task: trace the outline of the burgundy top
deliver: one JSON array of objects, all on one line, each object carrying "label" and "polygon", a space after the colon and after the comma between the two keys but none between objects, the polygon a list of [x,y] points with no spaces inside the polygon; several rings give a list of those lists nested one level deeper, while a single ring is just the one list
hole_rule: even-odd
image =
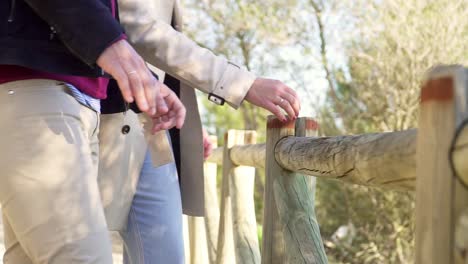
[{"label": "burgundy top", "polygon": [[[15,81],[33,79],[49,79],[61,81],[68,83],[74,86],[82,92],[96,99],[105,99],[106,97],[107,87],[109,79],[102,77],[96,78],[68,75],[63,75],[44,72],[14,65],[0,65],[0,84]],[[115,0],[112,0],[111,3],[113,16],[115,17],[116,12],[115,7]],[[127,38],[123,34],[117,41]]]}]

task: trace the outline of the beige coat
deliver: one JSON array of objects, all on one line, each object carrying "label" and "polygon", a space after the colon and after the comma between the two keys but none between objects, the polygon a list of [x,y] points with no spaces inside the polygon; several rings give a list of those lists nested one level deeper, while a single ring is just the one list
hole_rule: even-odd
[{"label": "beige coat", "polygon": [[[184,213],[196,216],[204,216],[204,195],[202,131],[194,87],[208,94],[212,93],[222,98],[232,107],[238,108],[256,77],[249,72],[228,61],[224,57],[216,56],[209,50],[202,48],[179,32],[182,28],[182,24],[179,4],[177,0],[119,0],[120,20],[125,29],[129,41],[148,63],[157,67],[156,72],[162,80],[165,72],[181,81],[180,97],[187,110],[187,117],[183,128],[180,133],[181,139],[181,190]],[[104,138],[108,143],[100,146],[105,150],[101,162],[100,174],[101,182],[107,182],[107,190],[123,190],[134,191],[136,182],[146,146],[135,148],[142,140],[143,133],[140,128],[132,130],[134,134],[118,142],[126,147],[110,146],[118,141]],[[103,119],[101,129],[110,130],[119,137],[120,128],[123,123],[123,114],[116,114]],[[127,199],[134,194],[119,193],[119,196],[113,195],[107,195],[111,202],[126,207],[132,201]],[[151,137],[149,141],[153,156],[157,156],[156,149],[152,145],[160,145],[162,140]],[[118,186],[108,187],[114,182],[121,182],[123,178],[130,178],[123,181],[131,184],[131,188]],[[125,197],[126,201],[115,202],[119,197]],[[115,158],[116,154],[112,149],[117,149],[120,158]],[[123,153],[130,150],[137,153]],[[116,215],[107,210],[108,215]],[[121,177],[121,179],[109,180],[116,177]],[[109,159],[110,154],[113,158]]]}]

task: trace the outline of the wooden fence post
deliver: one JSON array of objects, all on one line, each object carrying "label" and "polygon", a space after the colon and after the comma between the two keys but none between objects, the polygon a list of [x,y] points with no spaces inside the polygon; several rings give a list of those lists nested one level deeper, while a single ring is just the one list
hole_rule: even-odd
[{"label": "wooden fence post", "polygon": [[[230,191],[232,202],[232,209],[234,240],[237,263],[250,264],[259,264],[261,259],[257,233],[257,226],[255,213],[254,196],[255,168],[246,166],[238,166],[233,168],[230,177]],[[237,145],[252,144],[256,143],[256,131],[232,131],[235,135]]]},{"label": "wooden fence post", "polygon": [[221,199],[221,204],[219,228],[218,236],[217,255],[216,263],[221,264],[236,264],[233,235],[232,214],[232,208],[230,190],[230,174],[232,169],[235,165],[232,163],[229,152],[229,149],[235,145],[237,138],[234,130],[229,130],[225,135],[225,141],[223,153],[222,174]]},{"label": "wooden fence post", "polygon": [[[315,213],[315,200],[316,178],[298,173],[291,173],[288,175],[283,175],[283,178],[278,180],[278,184],[275,184],[275,199],[278,206],[279,216],[281,220],[283,234],[285,238],[286,252],[286,263],[328,263],[318,224]],[[296,122],[295,136],[300,137],[317,137],[318,124],[311,118],[299,118]]]},{"label": "wooden fence post", "polygon": [[262,259],[262,264],[284,264],[285,262],[284,253],[285,247],[278,212],[278,208],[274,196],[274,186],[276,182],[282,179],[288,172],[282,169],[277,163],[275,159],[274,149],[276,144],[281,138],[294,135],[295,125],[294,121],[290,121],[283,123],[281,122],[273,116],[269,116],[267,123],[266,155],[265,166],[265,186],[264,205],[263,228]]},{"label": "wooden fence post", "polygon": [[[190,263],[193,264],[210,263],[214,264],[216,259],[216,242],[219,220],[219,209],[218,204],[216,183],[217,169],[217,164],[205,162],[204,167],[205,204],[205,217],[188,217],[190,249]],[[217,146],[217,136],[211,136],[210,139],[215,149]]]},{"label": "wooden fence post", "polygon": [[190,249],[190,264],[200,264],[209,262],[206,233],[205,229],[204,218],[202,217],[197,217],[189,216],[188,218]]},{"label": "wooden fence post", "polygon": [[184,251],[185,263],[190,263],[191,261],[191,256],[190,247],[191,247],[189,221],[189,216],[185,215],[183,215],[183,231],[184,247]]},{"label": "wooden fence post", "polygon": [[[314,199],[315,189],[315,178],[297,173],[287,171],[283,170],[273,184],[274,195],[278,213],[281,230],[284,237],[285,249],[284,263],[327,263],[327,259],[321,238],[318,224],[315,217]],[[310,118],[301,118],[296,123],[296,136],[316,136],[318,126],[316,122]]]},{"label": "wooden fence post", "polygon": [[[217,163],[206,162],[204,163],[205,189],[205,222],[207,242],[210,264],[216,264],[216,256],[217,240],[219,228],[219,221],[220,215],[218,199],[217,188]],[[213,149],[217,148],[217,136],[210,136],[210,139],[213,145]]]},{"label": "wooden fence post", "polygon": [[468,264],[468,208],[466,208],[462,213],[458,219],[455,231],[455,244],[456,250],[460,253],[460,257],[465,260],[464,264]]},{"label": "wooden fence post", "polygon": [[438,67],[432,70],[422,87],[417,149],[416,217],[416,264],[466,263],[466,254],[456,249],[454,239],[455,226],[457,221],[461,216],[462,210],[468,206],[468,191],[455,176],[450,165],[450,150],[455,131],[462,121],[467,118],[468,110],[468,101],[467,70],[460,66],[449,66],[447,67]]}]

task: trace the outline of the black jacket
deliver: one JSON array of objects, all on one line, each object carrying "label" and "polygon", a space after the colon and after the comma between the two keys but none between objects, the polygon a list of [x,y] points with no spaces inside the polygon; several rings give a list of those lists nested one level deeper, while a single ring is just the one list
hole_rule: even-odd
[{"label": "black jacket", "polygon": [[111,11],[111,0],[0,0],[0,64],[6,64],[17,65],[48,72],[61,74],[96,77],[103,75],[102,71],[95,64],[98,57],[111,43],[115,41],[123,34],[123,30],[119,23],[113,18]]}]

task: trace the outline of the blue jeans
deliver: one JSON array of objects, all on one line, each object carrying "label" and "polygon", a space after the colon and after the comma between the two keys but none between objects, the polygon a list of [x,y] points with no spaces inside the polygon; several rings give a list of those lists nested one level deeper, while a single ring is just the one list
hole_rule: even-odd
[{"label": "blue jeans", "polygon": [[150,156],[150,152],[147,152],[140,176],[133,202],[129,213],[127,230],[121,233],[124,243],[124,264],[163,264],[167,263],[176,264],[184,263],[184,253],[182,215],[182,211],[179,182],[175,162],[158,167],[153,167]]}]

